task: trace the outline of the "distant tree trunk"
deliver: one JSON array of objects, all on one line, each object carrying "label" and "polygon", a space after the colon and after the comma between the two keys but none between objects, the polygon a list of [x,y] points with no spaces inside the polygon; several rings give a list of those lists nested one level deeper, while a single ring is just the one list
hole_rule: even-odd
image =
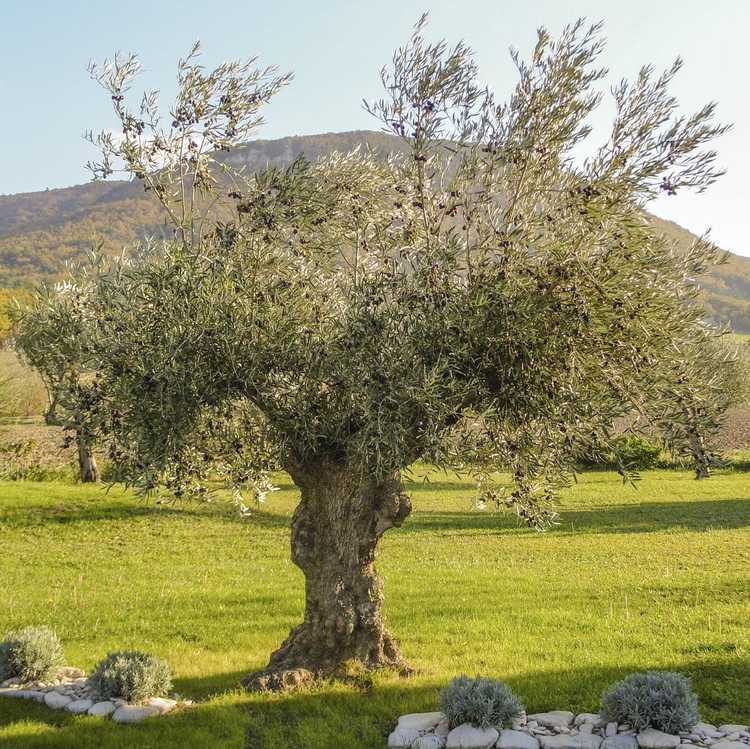
[{"label": "distant tree trunk", "polygon": [[78,450],[78,458],[81,481],[85,483],[99,481],[99,472],[93,452],[91,441],[87,436],[84,431],[80,429],[76,431],[76,438]]},{"label": "distant tree trunk", "polygon": [[696,427],[695,423],[697,419],[693,409],[686,409],[684,412],[687,426],[688,442],[693,458],[696,479],[700,480],[710,476],[711,462],[711,457],[710,453],[706,448],[704,437]]},{"label": "distant tree trunk", "polygon": [[45,424],[49,426],[59,426],[60,421],[57,415],[57,397],[50,397],[48,407],[44,415]]},{"label": "distant tree trunk", "polygon": [[305,614],[303,623],[293,629],[281,647],[273,653],[267,668],[246,677],[242,684],[253,690],[278,690],[292,687],[318,676],[335,672],[344,661],[355,659],[369,669],[388,667],[408,670],[396,642],[386,628],[382,613],[382,586],[374,567],[376,544],[389,527],[400,526],[411,510],[411,504],[397,474],[380,483],[370,480],[357,480],[350,470],[329,462],[290,468],[291,476],[301,491],[301,499],[292,519],[291,540],[292,561],[305,573]]}]

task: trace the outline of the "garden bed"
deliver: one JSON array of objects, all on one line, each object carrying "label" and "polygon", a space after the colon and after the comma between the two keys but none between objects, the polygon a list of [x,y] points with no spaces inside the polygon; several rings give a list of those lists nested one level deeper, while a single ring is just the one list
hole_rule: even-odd
[{"label": "garden bed", "polygon": [[105,718],[110,717],[114,721],[120,723],[130,723],[139,722],[147,718],[164,715],[179,707],[189,706],[193,702],[180,699],[178,695],[171,695],[167,698],[157,697],[146,700],[143,704],[131,704],[121,699],[105,697],[97,693],[96,689],[80,668],[64,667],[57,672],[57,677],[47,682],[41,681],[23,683],[17,678],[8,679],[0,685],[0,697],[34,700],[56,710],[63,710],[75,714],[85,714]]},{"label": "garden bed", "polygon": [[689,731],[671,734],[650,728],[639,732],[628,725],[603,721],[598,714],[584,713],[577,715],[570,711],[556,710],[549,712],[523,715],[506,730],[491,727],[481,728],[466,723],[451,729],[444,715],[438,712],[403,715],[388,740],[389,749],[528,749],[747,749],[750,745],[750,727],[742,724],[727,724],[716,726],[706,723],[698,723]]}]

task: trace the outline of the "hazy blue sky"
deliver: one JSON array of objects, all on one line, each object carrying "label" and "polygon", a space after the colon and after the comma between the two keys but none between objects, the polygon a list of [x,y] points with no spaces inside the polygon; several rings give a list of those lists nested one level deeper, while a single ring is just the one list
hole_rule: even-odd
[{"label": "hazy blue sky", "polygon": [[716,145],[729,173],[708,194],[660,199],[651,209],[698,232],[712,226],[714,239],[725,248],[750,256],[750,67],[747,62],[750,26],[750,0],[408,0],[288,2],[281,0],[230,2],[70,0],[0,0],[0,194],[80,184],[89,178],[82,166],[93,151],[81,138],[82,131],[113,126],[107,98],[87,77],[85,68],[89,58],[100,59],[118,50],[138,51],[147,69],[141,83],[169,94],[173,89],[175,63],[197,37],[204,43],[206,65],[258,53],[262,61],[295,71],[295,81],[266,111],[268,123],[258,135],[266,138],[377,127],[361,107],[361,100],[378,94],[378,71],[406,36],[422,11],[431,11],[431,35],[466,39],[476,51],[483,78],[502,96],[515,82],[507,49],[513,44],[526,53],[540,24],[555,32],[579,16],[604,20],[609,41],[604,60],[613,78],[632,77],[645,61],[665,68],[678,53],[687,62],[673,90],[688,111],[710,100],[718,100],[720,119],[734,123],[734,129]]}]

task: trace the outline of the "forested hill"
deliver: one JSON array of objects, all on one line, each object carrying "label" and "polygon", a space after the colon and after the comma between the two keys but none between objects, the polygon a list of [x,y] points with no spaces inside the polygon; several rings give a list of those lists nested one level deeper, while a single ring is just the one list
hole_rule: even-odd
[{"label": "forested hill", "polygon": [[[0,287],[27,287],[42,280],[55,278],[63,272],[67,261],[81,259],[99,239],[107,252],[116,253],[147,235],[157,235],[168,232],[161,210],[136,182],[110,181],[16,195],[0,196]],[[285,165],[302,153],[312,159],[336,150],[343,151],[365,144],[384,154],[401,147],[400,141],[386,134],[363,131],[253,141],[225,156],[234,167],[243,166],[250,172],[272,165]],[[737,331],[750,332],[750,259],[731,254],[729,262],[702,279],[705,306],[716,320],[728,323]],[[695,237],[677,224],[653,217],[654,224],[684,247]]]}]

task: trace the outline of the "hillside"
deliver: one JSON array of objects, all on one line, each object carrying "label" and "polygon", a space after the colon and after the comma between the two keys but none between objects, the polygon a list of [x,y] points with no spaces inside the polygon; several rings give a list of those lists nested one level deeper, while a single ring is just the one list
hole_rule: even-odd
[{"label": "hillside", "polygon": [[[5,196],[0,195],[0,287],[26,287],[40,281],[55,278],[63,272],[67,262],[84,257],[98,239],[106,251],[112,254],[148,235],[157,235],[168,232],[160,207],[145,194],[137,182],[113,181],[86,184],[67,188]],[[249,173],[271,165],[285,165],[302,152],[311,160],[336,150],[344,151],[365,143],[382,154],[397,149],[401,142],[389,135],[366,131],[356,131],[254,141],[229,153],[225,158],[234,167],[244,167]],[[729,261],[702,279],[704,302],[713,319],[732,325],[735,330],[750,332],[750,259],[731,254]],[[656,226],[682,246],[686,246],[695,238],[690,232],[674,223],[653,217]]]},{"label": "hillside", "polygon": [[[737,332],[750,332],[750,258],[730,253],[726,263],[714,268],[710,273],[703,276],[701,283],[703,290],[703,303],[715,321],[728,324]],[[695,239],[695,235],[677,224],[651,215],[652,222],[665,234],[677,242],[679,246],[686,247]]]}]

